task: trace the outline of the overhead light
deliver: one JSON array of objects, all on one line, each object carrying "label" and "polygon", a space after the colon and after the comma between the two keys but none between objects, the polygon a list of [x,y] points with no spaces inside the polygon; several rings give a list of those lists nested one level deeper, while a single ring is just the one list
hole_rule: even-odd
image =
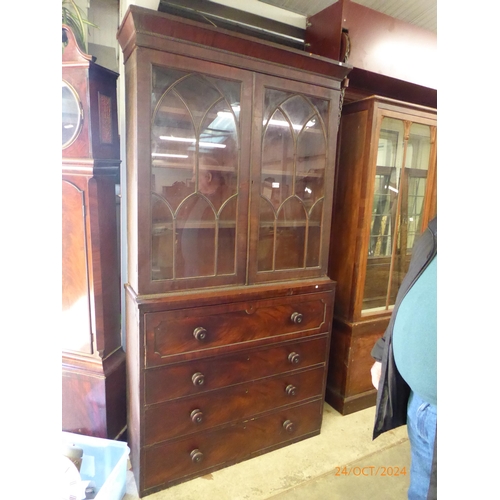
[{"label": "overhead light", "polygon": [[[192,138],[187,138],[168,136],[160,136],[159,138],[162,140],[177,142],[186,142],[192,144],[196,144],[196,139]],[[226,148],[225,144],[214,143],[208,142],[200,142],[198,143],[200,147],[215,148]]]},{"label": "overhead light", "polygon": [[[218,111],[217,114],[220,117],[233,117],[233,113],[232,113],[229,111]],[[241,109],[240,105],[234,105],[236,106],[231,106],[232,109],[235,114],[237,114],[239,113]]]},{"label": "overhead light", "polygon": [[159,153],[152,153],[152,156],[155,157],[160,157],[177,158],[188,158],[188,155],[175,154]]},{"label": "overhead light", "polygon": [[[267,122],[271,125],[279,126],[288,128],[290,125],[289,121],[283,120],[278,120],[272,119]],[[299,125],[292,124],[292,128],[299,131],[302,130],[303,126]],[[306,124],[306,128],[311,127],[315,125],[315,120],[311,120]],[[266,122],[264,120],[264,126]]]},{"label": "overhead light", "polygon": [[160,136],[159,138],[162,140],[180,142],[188,142],[194,144],[196,143],[196,139],[183,138],[179,137],[167,136]]},{"label": "overhead light", "polygon": [[199,142],[199,146],[201,147],[214,148],[226,148],[226,145],[224,144],[217,143]]}]

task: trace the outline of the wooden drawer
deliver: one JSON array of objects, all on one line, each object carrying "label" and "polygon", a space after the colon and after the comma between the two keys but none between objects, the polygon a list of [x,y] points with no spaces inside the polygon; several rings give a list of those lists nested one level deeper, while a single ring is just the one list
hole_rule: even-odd
[{"label": "wooden drawer", "polygon": [[319,433],[322,419],[323,400],[319,399],[309,403],[282,409],[274,413],[215,430],[191,435],[180,439],[144,449],[144,465],[142,469],[145,494],[169,486],[169,483],[178,482],[246,459],[261,453]]},{"label": "wooden drawer", "polygon": [[328,335],[322,335],[314,338],[301,341],[292,341],[265,348],[257,348],[215,358],[206,358],[145,370],[145,404],[152,404],[191,395],[204,393],[217,389],[316,365],[326,363]]},{"label": "wooden drawer", "polygon": [[271,377],[174,401],[147,408],[145,412],[145,444],[149,445],[184,435],[197,432],[221,425],[245,419],[285,406],[295,404],[304,400],[322,397],[325,371],[324,366],[299,372],[292,372],[275,377]]},{"label": "wooden drawer", "polygon": [[250,347],[252,342],[261,341],[273,342],[302,335],[312,335],[326,332],[329,328],[332,305],[332,293],[325,293],[237,303],[150,313],[145,314],[146,348],[146,366],[150,367],[189,358],[214,355],[216,350],[225,347],[236,349]]}]

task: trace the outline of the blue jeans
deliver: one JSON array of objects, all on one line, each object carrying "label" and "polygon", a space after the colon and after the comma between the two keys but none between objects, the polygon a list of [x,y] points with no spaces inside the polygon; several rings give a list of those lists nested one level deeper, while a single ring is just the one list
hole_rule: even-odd
[{"label": "blue jeans", "polygon": [[426,500],[429,487],[430,477],[436,432],[437,416],[437,407],[426,402],[412,391],[408,402],[407,423],[407,428],[411,449],[410,486],[408,492],[408,500]]}]

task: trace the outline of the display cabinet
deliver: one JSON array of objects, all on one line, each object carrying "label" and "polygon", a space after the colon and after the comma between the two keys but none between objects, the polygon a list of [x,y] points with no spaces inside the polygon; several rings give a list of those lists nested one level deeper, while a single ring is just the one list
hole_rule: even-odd
[{"label": "display cabinet", "polygon": [[327,276],[335,159],[341,83],[350,68],[329,60],[178,17],[130,6],[117,35],[124,53],[126,82],[128,221],[128,282],[126,286],[127,365],[131,461],[140,496],[320,433],[335,285]]},{"label": "display cabinet", "polygon": [[112,439],[125,436],[126,424],[126,397],[125,354],[121,345],[120,282],[115,185],[119,182],[119,143],[117,121],[116,86],[117,74],[96,64],[89,55],[81,53],[69,27],[62,26],[68,41],[62,55],[62,429],[71,432]]},{"label": "display cabinet", "polygon": [[337,287],[326,400],[341,413],[346,414],[375,404],[376,392],[371,383],[370,369],[373,363],[370,353],[375,342],[384,332],[389,320],[400,284],[407,271],[414,242],[437,212],[436,189],[436,110],[376,96],[345,105],[342,112],[335,198],[331,236],[329,276],[337,282]]}]

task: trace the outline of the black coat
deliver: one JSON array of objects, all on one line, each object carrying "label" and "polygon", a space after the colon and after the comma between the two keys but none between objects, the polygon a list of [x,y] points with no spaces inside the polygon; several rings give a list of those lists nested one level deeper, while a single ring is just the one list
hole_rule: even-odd
[{"label": "black coat", "polygon": [[[414,246],[410,266],[398,292],[393,312],[388,326],[382,338],[379,339],[372,350],[371,354],[374,359],[382,363],[381,374],[377,396],[376,413],[373,434],[374,439],[384,432],[406,424],[407,420],[407,408],[410,391],[409,387],[397,370],[394,359],[392,339],[394,325],[399,305],[404,297],[437,253],[437,217],[429,222],[428,228],[420,237]],[[437,467],[436,448],[435,444],[433,467],[433,476],[431,480],[431,488],[429,492],[429,498],[435,498],[435,471]]]}]

